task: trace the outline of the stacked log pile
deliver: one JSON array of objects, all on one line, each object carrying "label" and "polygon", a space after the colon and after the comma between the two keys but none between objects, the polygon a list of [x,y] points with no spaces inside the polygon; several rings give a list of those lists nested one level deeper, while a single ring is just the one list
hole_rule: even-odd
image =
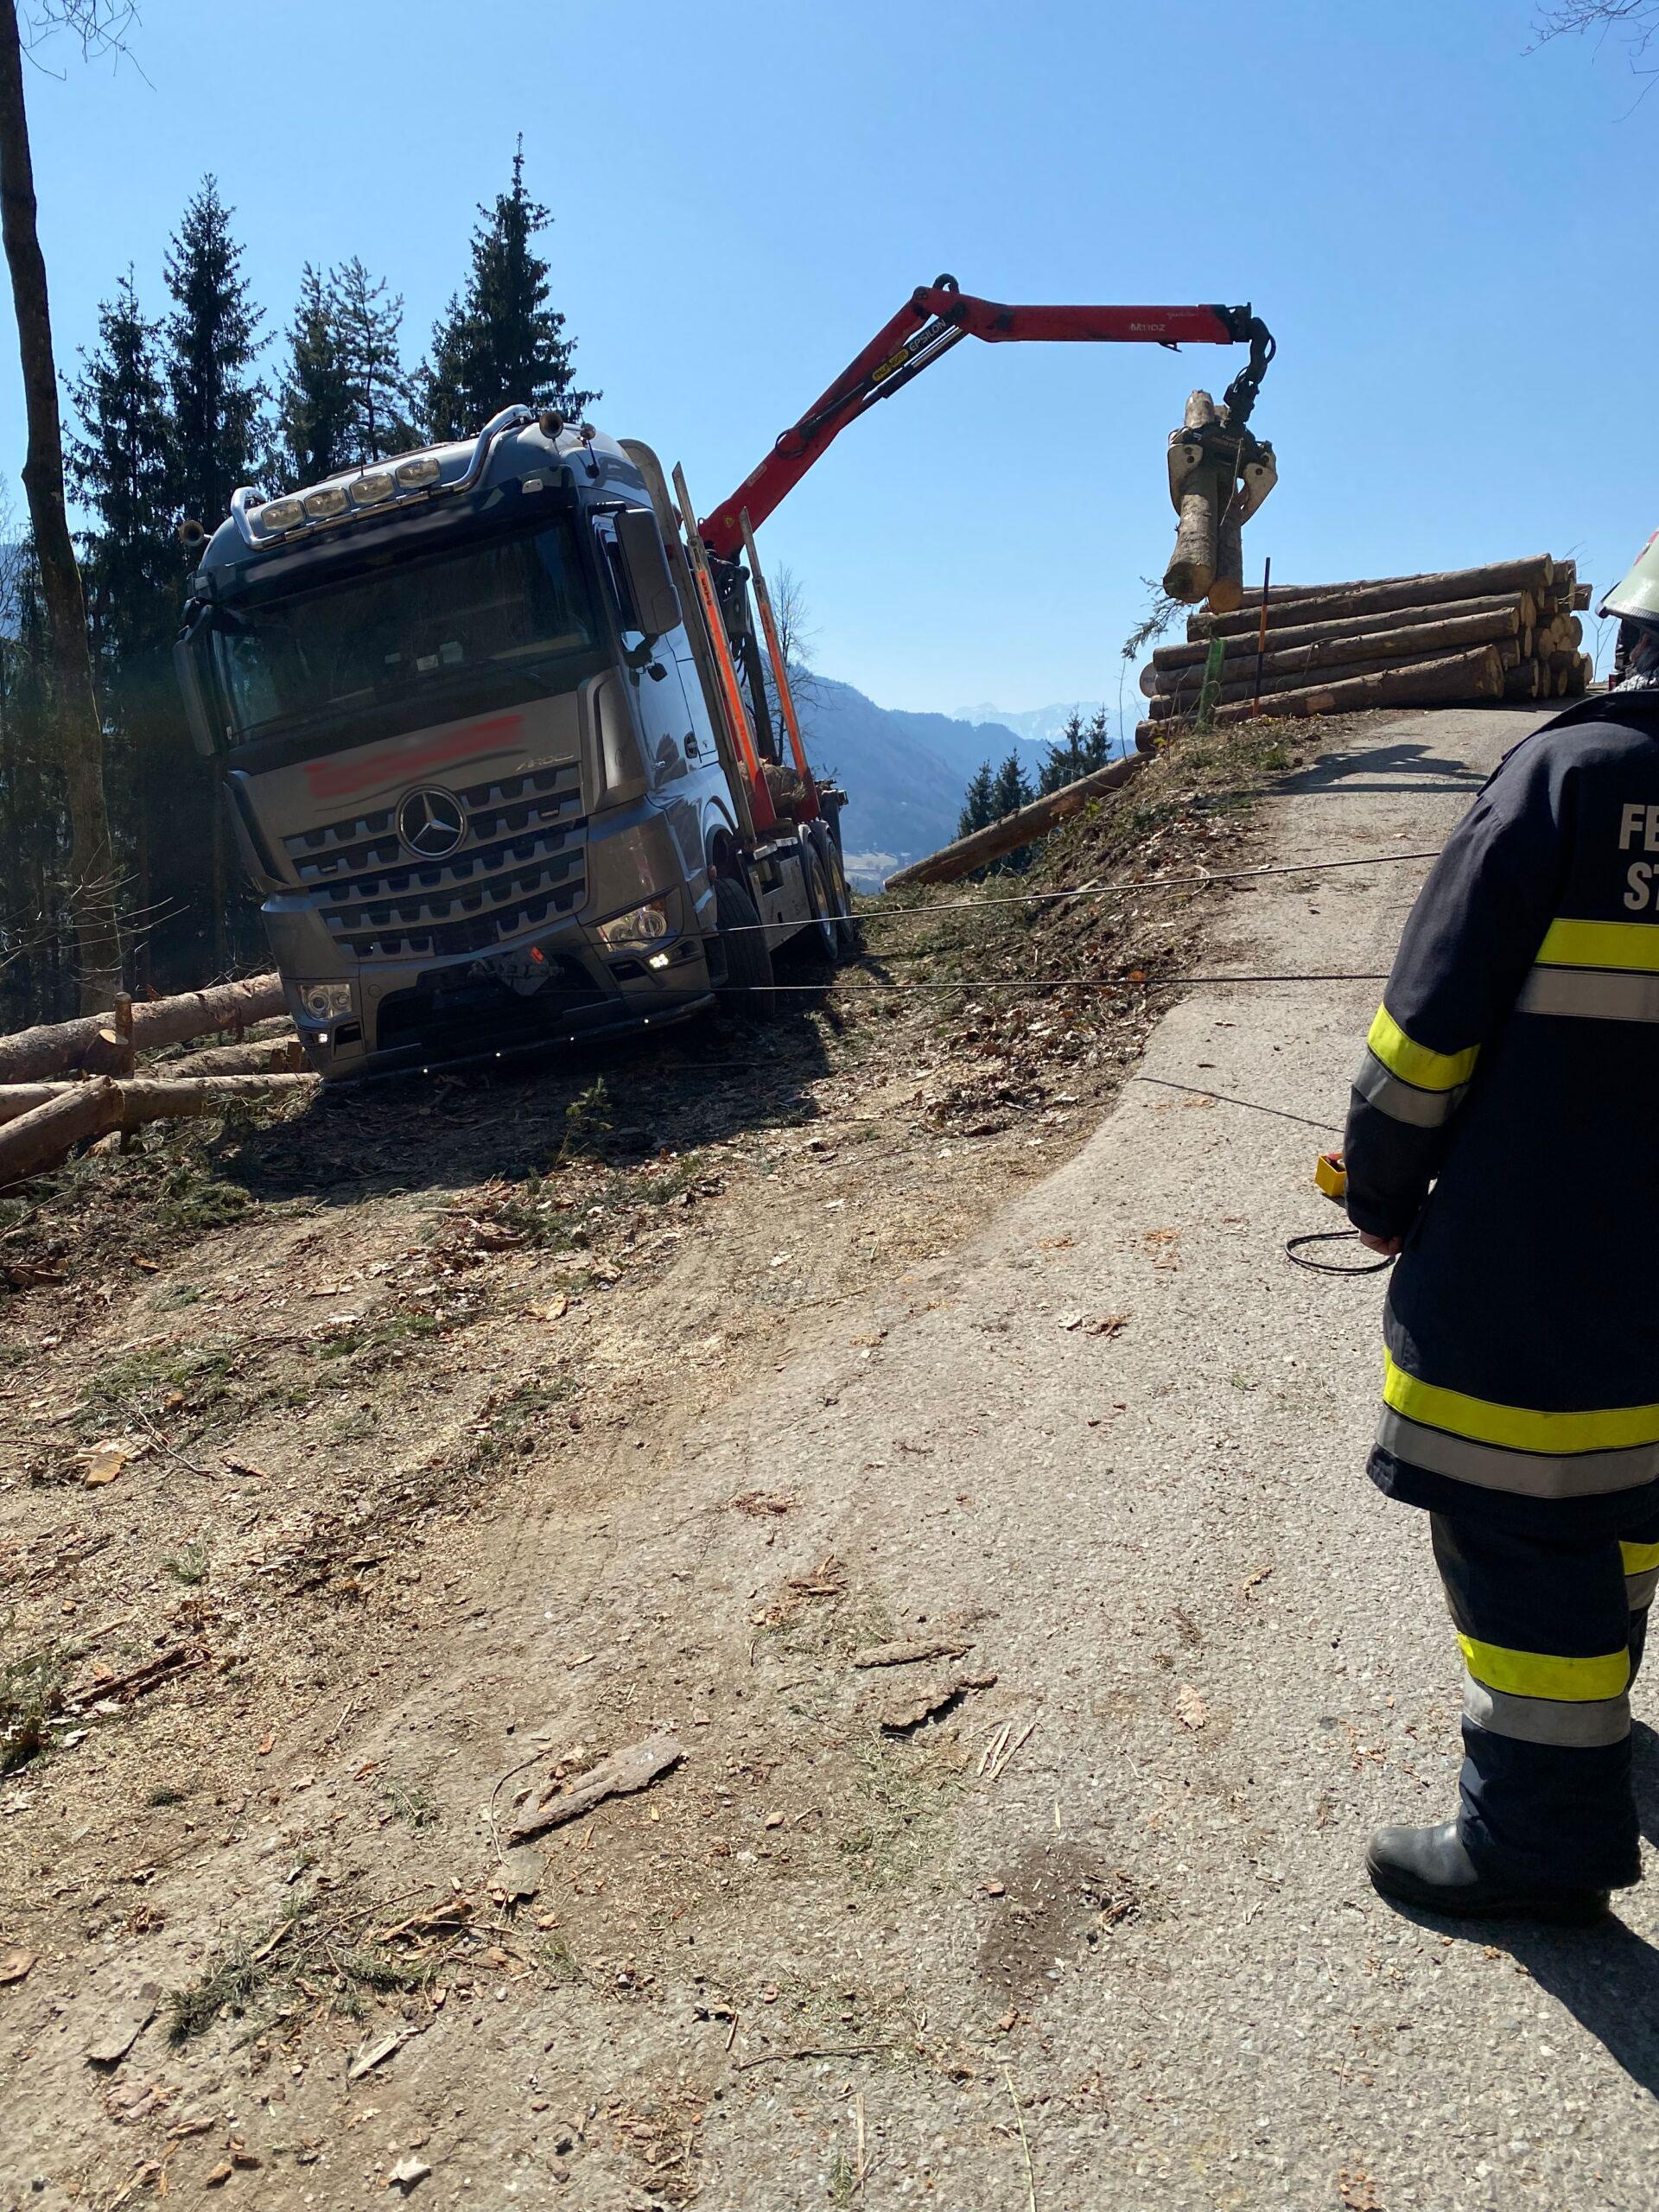
[{"label": "stacked log pile", "polygon": [[1262,639],[1261,589],[1248,591],[1238,611],[1189,617],[1186,643],[1159,647],[1139,681],[1150,706],[1136,742],[1148,751],[1196,715],[1211,642],[1221,639],[1224,655],[1213,716],[1219,722],[1249,718],[1259,695],[1263,714],[1303,715],[1407,703],[1427,705],[1563,698],[1583,693],[1592,674],[1579,616],[1590,605],[1590,587],[1579,582],[1574,563],[1541,556],[1464,570],[1324,585],[1273,587]]}]

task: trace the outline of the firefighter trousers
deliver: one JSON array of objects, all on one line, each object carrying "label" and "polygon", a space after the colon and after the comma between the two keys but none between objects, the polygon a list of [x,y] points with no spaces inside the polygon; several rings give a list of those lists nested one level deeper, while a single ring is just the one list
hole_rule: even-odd
[{"label": "firefighter trousers", "polygon": [[1638,1827],[1631,1784],[1629,1690],[1642,1656],[1649,1605],[1659,1581],[1659,1517],[1649,1508],[1621,1539],[1524,1535],[1464,1514],[1431,1516],[1433,1548],[1465,1663],[1464,1758],[1460,1780],[1460,1837],[1478,1865],[1497,1878],[1534,1885],[1623,1887],[1639,1879]]}]

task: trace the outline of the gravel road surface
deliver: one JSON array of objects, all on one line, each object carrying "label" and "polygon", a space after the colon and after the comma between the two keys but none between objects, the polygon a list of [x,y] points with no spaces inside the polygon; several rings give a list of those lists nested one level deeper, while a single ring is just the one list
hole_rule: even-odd
[{"label": "gravel road surface", "polygon": [[[916,2005],[972,2052],[964,2081],[846,2060],[756,2071],[709,2133],[725,2202],[929,2200],[956,2207],[1350,2207],[1351,2212],[1637,2206],[1658,2195],[1659,1974],[1651,1895],[1629,1892],[1603,1932],[1446,1931],[1385,1907],[1363,1879],[1360,1852],[1371,1824],[1441,1819],[1454,1804],[1459,1671],[1420,1516],[1381,1500],[1362,1475],[1378,1379],[1381,1274],[1344,1281],[1291,1268],[1283,1240],[1336,1220],[1309,1181],[1316,1150],[1338,1141],[1351,1071],[1379,987],[1377,983],[1192,988],[1165,1019],[1119,1109],[1072,1164],[1009,1208],[975,1250],[927,1281],[878,1345],[780,1377],[766,1428],[715,1450],[720,1487],[762,1478],[786,1483],[809,1509],[789,1543],[798,1568],[832,1551],[907,1620],[984,1614],[972,1659],[998,1674],[969,1751],[999,1718],[1036,1726],[994,1786],[974,1774],[932,1847],[933,1876],[849,1906],[822,1883],[795,1893],[777,1966],[823,1968],[827,1945],[875,1984],[903,1969]],[[1453,712],[1406,717],[1295,777],[1271,808],[1273,859],[1329,861],[1437,846],[1503,751],[1541,717]],[[1207,963],[1213,971],[1386,971],[1421,864],[1271,879],[1236,898]],[[795,2162],[809,2118],[843,2147],[816,2186]],[[1641,1728],[1645,1827],[1659,1837],[1659,1740]],[[847,2194],[861,2127],[869,2170],[860,2198]]]}]

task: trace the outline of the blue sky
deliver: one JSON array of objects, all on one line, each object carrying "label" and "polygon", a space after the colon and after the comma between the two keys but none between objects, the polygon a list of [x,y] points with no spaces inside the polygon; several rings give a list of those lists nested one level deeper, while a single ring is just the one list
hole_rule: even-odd
[{"label": "blue sky", "polygon": [[[546,246],[601,424],[683,461],[700,507],[709,510],[916,285],[948,269],[969,289],[1009,301],[1255,302],[1281,345],[1255,420],[1280,453],[1281,486],[1246,535],[1247,566],[1294,582],[1444,568],[1549,549],[1605,588],[1657,523],[1646,440],[1621,469],[1622,426],[1645,419],[1656,310],[1630,219],[1658,118],[1616,47],[1563,41],[1531,54],[1530,0],[1395,0],[1387,10],[1316,0],[1124,7],[1114,0],[820,0],[455,4],[455,0],[145,0],[130,67],[87,66],[60,42],[29,77],[35,162],[60,358],[68,365],[128,262],[153,313],[165,240],[202,171],[216,171],[274,327],[287,321],[301,267],[359,254],[404,295],[414,351],[462,274],[474,205],[501,186],[522,129],[531,185],[557,217]],[[762,556],[795,568],[811,601],[819,664],[888,705],[947,710],[977,699],[1012,708],[1118,693],[1119,646],[1172,543],[1162,450],[1191,384],[1220,387],[1243,358],[1236,350],[964,346],[842,438],[762,532]],[[24,435],[8,319],[0,413],[15,510]]]}]

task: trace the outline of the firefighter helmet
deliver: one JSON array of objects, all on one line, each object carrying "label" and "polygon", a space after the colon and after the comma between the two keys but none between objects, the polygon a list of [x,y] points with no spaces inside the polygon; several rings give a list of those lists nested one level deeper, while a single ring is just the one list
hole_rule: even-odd
[{"label": "firefighter helmet", "polygon": [[1659,627],[1659,531],[1651,537],[1624,577],[1605,596],[1599,613]]}]

